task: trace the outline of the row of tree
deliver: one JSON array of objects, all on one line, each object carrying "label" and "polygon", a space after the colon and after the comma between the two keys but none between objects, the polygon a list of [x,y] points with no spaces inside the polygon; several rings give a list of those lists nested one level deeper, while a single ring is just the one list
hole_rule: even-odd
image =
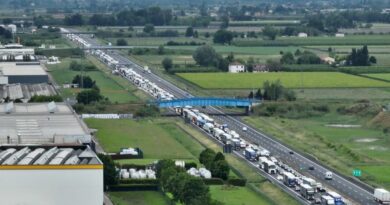
[{"label": "row of tree", "polygon": [[221,152],[216,153],[212,150],[208,148],[206,149],[200,153],[199,160],[205,167],[207,169],[211,171],[212,175],[212,177],[219,178],[224,179],[222,180],[227,180],[229,176],[230,168],[224,156]]},{"label": "row of tree", "polygon": [[368,66],[372,64],[376,64],[377,62],[376,58],[374,56],[370,56],[369,53],[368,47],[366,45],[359,49],[353,48],[351,54],[348,55],[346,60],[348,65],[357,66]]},{"label": "row of tree", "polygon": [[159,7],[151,7],[149,8],[136,10],[132,9],[126,9],[114,14],[95,14],[90,17],[83,16],[79,13],[68,16],[64,19],[64,24],[72,26],[90,25],[103,26],[111,26],[115,25],[122,26],[129,26],[144,25],[149,23],[158,26],[165,25],[169,25],[171,22],[173,17],[171,9],[162,9]]},{"label": "row of tree", "polygon": [[273,101],[281,100],[283,99],[289,101],[295,101],[296,99],[296,95],[294,91],[286,88],[283,86],[279,80],[278,80],[274,82],[265,81],[263,84],[263,92],[262,89],[258,89],[255,93],[252,90],[248,96],[248,98],[253,99]]}]

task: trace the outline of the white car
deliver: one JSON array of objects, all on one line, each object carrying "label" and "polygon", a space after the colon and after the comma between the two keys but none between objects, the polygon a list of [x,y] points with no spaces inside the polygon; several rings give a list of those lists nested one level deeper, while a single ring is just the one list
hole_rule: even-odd
[{"label": "white car", "polygon": [[332,180],[333,174],[332,172],[328,171],[325,173],[325,179],[328,180]]},{"label": "white car", "polygon": [[247,127],[243,127],[242,130],[242,131],[246,132],[247,131]]}]

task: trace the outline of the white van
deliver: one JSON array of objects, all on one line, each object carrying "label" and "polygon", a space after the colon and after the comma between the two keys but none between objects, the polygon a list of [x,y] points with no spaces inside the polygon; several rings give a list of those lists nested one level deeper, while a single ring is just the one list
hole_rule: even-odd
[{"label": "white van", "polygon": [[333,174],[332,172],[328,171],[325,173],[325,179],[328,180],[332,180]]}]

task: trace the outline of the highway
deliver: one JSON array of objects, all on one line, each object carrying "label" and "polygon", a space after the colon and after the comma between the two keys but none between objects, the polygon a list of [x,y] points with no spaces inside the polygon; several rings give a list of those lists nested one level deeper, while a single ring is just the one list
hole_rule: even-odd
[{"label": "highway", "polygon": [[[239,118],[226,115],[218,108],[210,107],[205,109],[209,112],[219,113],[222,114],[213,116],[215,120],[227,124],[232,129],[238,132],[242,138],[257,144],[269,150],[273,155],[278,157],[282,161],[297,170],[300,168],[307,168],[312,165],[315,169],[307,172],[317,180],[321,182],[326,186],[336,191],[348,199],[353,201],[354,204],[371,205],[377,204],[373,199],[373,195],[366,187],[362,187],[348,180],[347,178],[335,173],[333,175],[333,180],[324,181],[324,173],[329,170],[320,163],[292,150],[276,140],[272,137],[246,124]],[[120,64],[125,64],[129,65],[145,78],[156,84],[173,95],[177,98],[181,98],[194,97],[189,93],[181,89],[157,75],[150,73],[143,73],[143,68],[131,61],[126,57],[122,56],[118,51],[110,51],[110,56],[118,60]],[[90,43],[92,47],[98,47],[100,44],[94,39],[86,35],[81,34],[84,40]],[[248,128],[246,132],[241,131],[244,126]],[[291,150],[293,154],[290,153]]]}]

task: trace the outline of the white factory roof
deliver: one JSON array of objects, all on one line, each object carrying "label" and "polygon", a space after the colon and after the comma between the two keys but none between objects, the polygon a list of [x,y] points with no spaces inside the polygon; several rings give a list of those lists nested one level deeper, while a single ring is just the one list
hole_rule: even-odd
[{"label": "white factory roof", "polygon": [[26,146],[20,145],[22,146],[0,146],[0,170],[4,166],[18,165],[22,166],[31,165],[38,166],[47,165],[51,166],[60,165],[101,165],[102,163],[93,150],[91,150],[89,146],[80,145],[82,146]]},{"label": "white factory roof", "polygon": [[91,139],[91,136],[87,127],[84,123],[73,111],[69,106],[63,103],[30,103],[26,104],[18,103],[10,103],[6,104],[0,104],[0,144],[11,143],[11,144],[22,143],[40,144],[59,143],[76,143],[80,141],[84,143],[89,143]]},{"label": "white factory roof", "polygon": [[5,62],[7,63],[0,63],[0,75],[9,76],[13,76],[22,75],[20,76],[29,75],[47,75],[46,71],[43,69],[41,65],[37,64],[20,64],[9,62]]}]

